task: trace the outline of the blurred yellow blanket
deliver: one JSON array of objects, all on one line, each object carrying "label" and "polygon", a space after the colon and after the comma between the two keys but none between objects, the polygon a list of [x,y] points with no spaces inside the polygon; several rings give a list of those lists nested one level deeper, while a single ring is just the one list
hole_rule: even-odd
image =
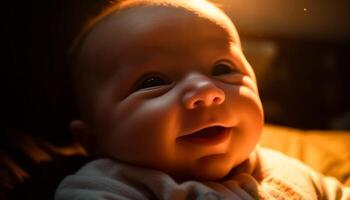
[{"label": "blurred yellow blanket", "polygon": [[345,185],[350,186],[350,131],[308,131],[278,126],[266,125],[263,131],[260,144],[262,146],[277,150],[297,159],[310,166],[317,171],[325,175],[335,177]]}]

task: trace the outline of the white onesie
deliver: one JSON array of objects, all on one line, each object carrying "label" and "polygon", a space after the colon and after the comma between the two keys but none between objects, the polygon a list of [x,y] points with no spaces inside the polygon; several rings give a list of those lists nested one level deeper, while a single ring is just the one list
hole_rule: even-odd
[{"label": "white onesie", "polygon": [[322,176],[300,162],[275,151],[258,147],[255,152],[251,154],[250,158],[233,170],[225,180],[218,182],[209,182],[187,181],[178,183],[171,177],[163,172],[139,167],[126,164],[110,159],[101,159],[95,160],[87,164],[79,170],[76,174],[68,176],[60,183],[55,195],[55,200],[99,200],[132,199],[138,200],[149,199],[180,200],[202,200],[206,199],[219,200],[226,199],[230,200],[241,199],[247,200],[252,199],[297,199],[310,200],[314,199],[341,200],[350,200],[350,188],[343,186],[334,178]]}]

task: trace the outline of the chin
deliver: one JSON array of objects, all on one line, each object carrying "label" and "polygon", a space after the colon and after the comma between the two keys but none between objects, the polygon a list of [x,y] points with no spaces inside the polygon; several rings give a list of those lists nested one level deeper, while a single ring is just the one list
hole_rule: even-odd
[{"label": "chin", "polygon": [[189,173],[187,177],[187,180],[193,179],[191,180],[208,181],[216,181],[222,179],[227,175],[228,175],[234,166],[230,161],[223,160],[217,156],[209,156],[211,157],[201,158],[193,167],[193,168],[186,170],[185,174],[186,173]]}]

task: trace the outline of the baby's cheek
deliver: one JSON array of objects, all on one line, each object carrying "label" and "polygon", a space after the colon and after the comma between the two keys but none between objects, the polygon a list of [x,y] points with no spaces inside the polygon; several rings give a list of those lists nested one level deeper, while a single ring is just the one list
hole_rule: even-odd
[{"label": "baby's cheek", "polygon": [[[174,147],[173,145],[178,127],[176,123],[176,111],[156,97],[151,99],[139,99],[127,102],[123,102],[123,109],[117,109],[113,118],[115,119],[114,130],[110,132],[110,140],[105,141],[110,144],[109,151],[120,159],[137,164],[152,166],[157,165],[158,161],[167,162],[167,159],[171,159]],[[125,108],[129,106],[129,110]]]},{"label": "baby's cheek", "polygon": [[246,112],[248,114],[252,115],[253,118],[253,115],[255,119],[258,119],[263,120],[263,110],[261,101],[258,94],[254,89],[249,89],[251,88],[243,86],[239,88],[239,98],[243,99],[242,100],[242,107]]},{"label": "baby's cheek", "polygon": [[257,93],[249,87],[240,85],[231,85],[227,84],[225,87],[225,91],[226,97],[224,105],[225,107],[224,111],[227,115],[227,116],[235,118],[239,118],[240,123],[249,123],[252,125],[263,122],[263,111],[261,102],[259,97]]},{"label": "baby's cheek", "polygon": [[248,142],[251,142],[253,144],[257,142],[259,140],[261,132],[263,127],[264,121],[263,113],[261,104],[259,99],[248,99],[251,101],[247,101],[245,105],[244,103],[241,119],[241,127],[244,131],[247,138]]},{"label": "baby's cheek", "polygon": [[259,139],[262,129],[264,121],[262,106],[259,98],[257,94],[250,89],[246,87],[233,87],[227,99],[232,102],[227,108],[228,115],[237,118],[237,122],[236,127],[238,132],[234,135],[233,140],[234,145],[239,145],[242,147],[241,150],[246,151],[250,151],[256,144]]}]

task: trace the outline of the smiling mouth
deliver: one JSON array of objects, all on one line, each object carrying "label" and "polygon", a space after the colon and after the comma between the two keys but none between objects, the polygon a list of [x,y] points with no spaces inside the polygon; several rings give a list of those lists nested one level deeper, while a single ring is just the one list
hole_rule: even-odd
[{"label": "smiling mouth", "polygon": [[198,131],[178,138],[179,139],[187,141],[193,143],[205,145],[213,145],[221,143],[227,140],[228,138],[230,129],[225,127],[219,126],[213,126],[211,127],[205,128]]}]

